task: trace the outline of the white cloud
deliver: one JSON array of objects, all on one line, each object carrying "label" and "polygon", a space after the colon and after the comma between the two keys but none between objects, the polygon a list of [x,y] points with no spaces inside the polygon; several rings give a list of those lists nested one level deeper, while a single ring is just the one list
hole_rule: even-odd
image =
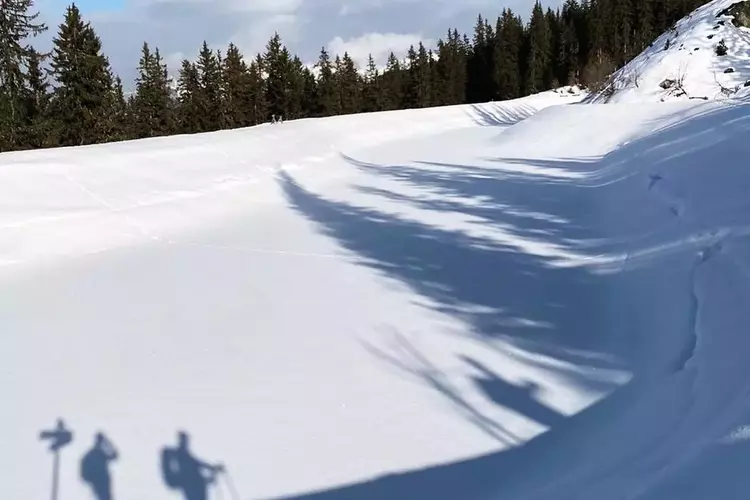
[{"label": "white cloud", "polygon": [[336,37],[328,43],[328,51],[333,54],[342,54],[346,51],[354,61],[361,67],[366,66],[370,53],[378,65],[383,65],[391,52],[401,59],[405,56],[411,46],[417,46],[421,40],[429,48],[436,44],[433,39],[426,39],[420,35],[416,34],[374,33],[369,33],[364,35],[346,40]]}]

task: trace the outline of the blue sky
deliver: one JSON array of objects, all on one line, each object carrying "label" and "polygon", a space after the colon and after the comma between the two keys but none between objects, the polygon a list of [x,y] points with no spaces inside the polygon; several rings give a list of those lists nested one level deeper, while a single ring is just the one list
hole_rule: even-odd
[{"label": "blue sky", "polygon": [[[530,13],[534,0],[361,0],[78,0],[77,4],[85,18],[93,23],[103,42],[105,52],[127,88],[132,86],[143,40],[158,47],[167,60],[171,73],[176,74],[181,60],[194,58],[204,39],[214,48],[225,48],[230,41],[236,43],[248,58],[262,50],[274,31],[278,31],[289,48],[308,62],[314,62],[322,46],[336,53],[347,51],[358,61],[364,62],[370,52],[382,63],[391,50],[402,56],[410,45],[422,40],[430,46],[451,27],[470,33],[479,12],[494,19],[506,5],[525,17]],[[36,0],[36,6],[51,29],[34,43],[46,49],[59,25],[68,0]],[[558,6],[562,0],[543,0],[543,5]]]}]

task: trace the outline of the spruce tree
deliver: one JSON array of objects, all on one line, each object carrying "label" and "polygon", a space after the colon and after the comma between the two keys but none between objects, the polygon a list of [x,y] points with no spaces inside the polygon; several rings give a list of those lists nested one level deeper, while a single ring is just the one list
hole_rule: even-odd
[{"label": "spruce tree", "polygon": [[650,0],[635,0],[634,10],[635,12],[635,48],[634,52],[639,52],[645,49],[653,40],[655,36],[654,27],[654,19],[653,2]]},{"label": "spruce tree", "polygon": [[181,133],[193,133],[201,131],[201,124],[202,104],[201,106],[202,93],[200,82],[199,72],[196,65],[187,60],[183,60],[178,79],[177,94],[178,105],[177,110],[177,130]]},{"label": "spruce tree", "polygon": [[264,65],[262,56],[259,53],[249,67],[249,73],[248,88],[250,100],[250,122],[254,125],[266,122],[268,119],[268,108],[265,96],[265,83],[263,75],[263,69]]},{"label": "spruce tree", "polygon": [[136,82],[136,92],[133,105],[133,123],[135,136],[140,138],[165,135],[171,132],[173,125],[172,109],[167,68],[160,55],[158,48],[152,53],[147,43],[143,43],[142,54],[138,69],[139,73]]},{"label": "spruce tree", "polygon": [[318,93],[317,116],[328,116],[340,114],[341,110],[338,95],[336,80],[333,65],[331,61],[330,56],[326,50],[322,48],[316,67],[318,70],[318,76],[317,83]]},{"label": "spruce tree", "polygon": [[580,77],[580,64],[579,66],[581,48],[576,25],[577,19],[580,11],[580,7],[576,0],[567,0],[562,9],[560,24],[560,42],[556,52],[557,60],[557,77],[562,84],[568,84],[577,83]]},{"label": "spruce tree", "polygon": [[285,119],[290,120],[303,118],[307,116],[304,108],[305,94],[305,67],[300,58],[295,55],[289,63],[287,73],[288,75],[286,83],[287,87],[288,102],[285,114]]},{"label": "spruce tree", "polygon": [[318,92],[316,79],[314,74],[308,67],[304,67],[302,71],[303,88],[302,105],[302,113],[301,117],[310,117],[315,116],[318,102]]},{"label": "spruce tree", "polygon": [[278,33],[275,33],[266,46],[266,52],[264,56],[264,65],[267,75],[265,86],[266,101],[268,106],[268,112],[277,118],[288,116],[290,108],[290,96],[289,92],[290,80],[291,58],[288,50],[282,43],[281,38]]},{"label": "spruce tree", "polygon": [[117,76],[114,81],[111,97],[111,110],[110,115],[113,126],[112,136],[112,140],[125,140],[132,139],[136,137],[133,132],[132,122],[127,103],[125,99],[121,78]]},{"label": "spruce tree", "polygon": [[561,75],[562,71],[560,65],[560,60],[558,56],[560,54],[562,43],[562,30],[560,13],[548,8],[545,16],[549,39],[545,69],[543,76],[544,89],[557,88],[567,81],[565,75]]},{"label": "spruce tree", "polygon": [[472,103],[489,101],[492,97],[494,84],[492,77],[493,72],[494,34],[482,15],[479,15],[475,26],[472,47],[467,65],[468,76],[467,87],[467,100]]},{"label": "spruce tree", "polygon": [[547,19],[542,8],[541,3],[537,0],[533,9],[531,19],[528,27],[526,59],[525,86],[525,90],[526,94],[533,94],[548,89],[550,82],[546,81],[549,74],[548,68],[550,63],[551,47],[550,32]]},{"label": "spruce tree", "polygon": [[41,67],[43,55],[32,48],[29,53],[27,77],[27,84],[24,95],[24,109],[23,136],[19,144],[23,147],[40,148],[46,146],[50,130],[49,115],[49,102],[50,98],[49,87],[45,74]]},{"label": "spruce tree", "polygon": [[496,92],[495,98],[500,100],[513,99],[521,96],[522,86],[521,58],[524,33],[522,21],[509,9],[504,9],[498,23],[495,42],[496,48],[495,53],[494,76]]},{"label": "spruce tree", "polygon": [[384,110],[390,110],[401,109],[407,107],[406,97],[404,93],[405,85],[404,71],[400,62],[392,51],[388,57],[386,69],[382,77],[382,82],[384,94]]},{"label": "spruce tree", "polygon": [[250,76],[248,68],[239,50],[234,44],[230,44],[224,60],[223,78],[224,101],[226,112],[226,124],[227,128],[244,127],[252,125],[251,95]]},{"label": "spruce tree", "polygon": [[431,106],[433,102],[433,91],[431,57],[422,42],[419,42],[417,54],[417,60],[418,64],[417,71],[417,106],[421,108]]},{"label": "spruce tree", "polygon": [[33,0],[1,0],[0,5],[0,152],[12,149],[17,147],[19,139],[17,135],[27,118],[23,116],[24,98],[27,76],[24,71],[28,68],[34,55],[33,49],[28,45],[29,38],[36,36],[47,29],[43,23],[37,22],[38,12],[31,13],[34,6]]},{"label": "spruce tree", "polygon": [[373,112],[382,110],[382,98],[380,74],[372,54],[368,55],[368,62],[363,81],[363,85],[362,108],[364,112]]},{"label": "spruce tree", "polygon": [[198,117],[198,130],[203,132],[220,130],[224,123],[224,112],[222,97],[222,75],[220,55],[212,51],[204,40],[196,65],[200,85],[197,97],[197,103],[200,113]]},{"label": "spruce tree", "polygon": [[448,30],[447,39],[438,41],[438,49],[434,75],[436,92],[434,98],[439,105],[451,105],[464,103],[466,99],[467,71],[467,55],[468,49],[464,44],[457,30]]},{"label": "spruce tree", "polygon": [[91,25],[83,20],[77,7],[73,3],[66,11],[65,17],[54,40],[51,67],[57,86],[54,90],[51,105],[55,123],[55,132],[60,145],[71,146],[103,142],[109,139],[111,102],[113,79],[107,58],[101,53],[101,42]]},{"label": "spruce tree", "polygon": [[345,52],[342,59],[337,56],[336,63],[336,79],[339,96],[340,109],[342,114],[353,114],[361,111],[361,101],[362,89],[361,80],[355,64],[348,53],[349,52]]}]

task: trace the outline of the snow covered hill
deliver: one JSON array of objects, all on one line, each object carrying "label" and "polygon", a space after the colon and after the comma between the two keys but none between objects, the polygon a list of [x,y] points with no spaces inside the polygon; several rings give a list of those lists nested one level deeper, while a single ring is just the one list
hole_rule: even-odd
[{"label": "snow covered hill", "polygon": [[750,3],[743,0],[712,0],[678,22],[641,54],[615,74],[604,90],[589,97],[589,102],[651,102],[673,100],[704,99],[722,99],[750,95]]},{"label": "snow covered hill", "polygon": [[53,456],[38,435],[61,418],[73,431],[72,442],[60,452],[59,500],[93,498],[79,476],[79,462],[102,430],[120,453],[110,467],[114,498],[161,500],[179,498],[164,482],[158,465],[162,448],[176,445],[178,430],[188,432],[193,454],[211,463],[223,462],[228,470],[209,488],[210,500],[266,499],[595,500],[742,499],[750,492],[750,337],[750,171],[745,167],[750,153],[750,105],[734,101],[588,105],[572,104],[584,97],[552,92],[512,102],[308,120],[209,134],[0,155],[0,499],[45,498],[52,487]]}]

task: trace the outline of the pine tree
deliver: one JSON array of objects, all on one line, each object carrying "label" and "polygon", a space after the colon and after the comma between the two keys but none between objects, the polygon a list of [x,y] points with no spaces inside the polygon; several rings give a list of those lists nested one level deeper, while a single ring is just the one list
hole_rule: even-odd
[{"label": "pine tree", "polygon": [[417,55],[417,62],[418,62],[416,78],[417,82],[417,106],[421,108],[431,106],[433,101],[433,84],[431,79],[432,75],[430,55],[421,41],[419,44]]},{"label": "pine tree", "polygon": [[167,68],[160,55],[158,48],[152,53],[147,43],[143,43],[142,54],[138,69],[139,73],[136,82],[136,93],[133,105],[133,123],[135,136],[139,138],[165,135],[171,132],[173,125],[172,110]]},{"label": "pine tree", "polygon": [[266,46],[266,52],[264,58],[264,65],[267,76],[265,84],[266,98],[269,113],[277,118],[288,116],[290,108],[290,96],[288,92],[291,80],[290,76],[291,60],[290,54],[287,48],[283,46],[279,34],[275,33]]},{"label": "pine tree", "polygon": [[635,48],[634,52],[639,52],[645,49],[654,39],[654,19],[653,2],[650,0],[635,0],[634,10],[635,16]]},{"label": "pine tree", "polygon": [[27,117],[23,116],[25,85],[28,76],[23,71],[30,66],[32,57],[35,57],[33,50],[27,43],[29,38],[38,35],[48,28],[42,23],[36,21],[40,13],[31,13],[34,6],[33,0],[1,0],[0,5],[0,152],[17,147],[19,139],[17,134]]},{"label": "pine tree", "polygon": [[204,41],[196,65],[200,84],[197,96],[197,104],[200,111],[198,118],[198,130],[204,132],[220,130],[224,124],[224,110],[222,96],[222,75],[220,55],[210,50],[206,41]]},{"label": "pine tree", "polygon": [[317,64],[318,74],[317,84],[318,90],[318,102],[316,112],[317,116],[330,116],[340,114],[341,111],[333,65],[331,61],[330,56],[326,50],[322,48]]},{"label": "pine tree", "polygon": [[250,76],[248,68],[239,50],[234,44],[230,44],[224,60],[223,76],[224,104],[226,111],[226,124],[227,128],[244,127],[252,125],[252,106]]},{"label": "pine tree", "polygon": [[467,87],[467,100],[472,103],[489,101],[493,97],[494,91],[493,73],[494,57],[494,34],[491,28],[485,20],[483,16],[479,15],[474,30],[474,34],[472,48],[467,65],[468,76]]},{"label": "pine tree", "polygon": [[122,82],[119,76],[115,77],[111,98],[111,105],[112,109],[110,115],[113,126],[112,137],[113,140],[126,140],[135,138],[135,134],[132,133],[133,128],[131,118],[124,94]]},{"label": "pine tree", "polygon": [[43,55],[32,48],[29,54],[27,77],[27,84],[24,95],[24,117],[22,138],[19,145],[23,147],[40,148],[46,145],[50,130],[49,115],[49,102],[50,98],[49,87],[46,76],[41,67]]},{"label": "pine tree", "polygon": [[406,108],[406,99],[404,93],[404,72],[400,62],[392,51],[388,57],[386,69],[382,77],[382,83],[384,95],[384,110],[391,110]]},{"label": "pine tree", "polygon": [[348,114],[356,113],[361,111],[361,103],[360,98],[362,94],[362,87],[360,77],[354,62],[346,51],[343,58],[336,57],[336,78],[341,114]]},{"label": "pine tree", "polygon": [[367,68],[364,76],[363,85],[362,107],[364,112],[373,112],[382,110],[382,94],[380,86],[381,83],[380,74],[372,54],[369,54]]},{"label": "pine tree", "polygon": [[314,74],[308,67],[304,67],[302,73],[303,86],[302,107],[302,113],[301,117],[310,117],[315,116],[318,102],[318,92],[316,79]]},{"label": "pine tree", "polygon": [[303,118],[307,116],[304,108],[305,94],[305,67],[301,60],[298,56],[294,56],[289,63],[288,70],[287,88],[286,92],[288,97],[288,102],[285,119],[290,120]]},{"label": "pine tree", "polygon": [[255,60],[249,65],[249,74],[248,87],[250,99],[250,122],[254,125],[266,122],[268,119],[268,109],[267,102],[265,98],[265,84],[263,74],[263,69],[264,65],[262,56],[258,54]]},{"label": "pine tree", "polygon": [[541,4],[538,0],[533,9],[531,19],[528,28],[526,59],[525,90],[527,94],[533,94],[548,89],[551,82],[545,81],[550,73],[548,70],[550,62],[551,48],[550,32],[547,19],[542,8]]},{"label": "pine tree", "polygon": [[577,82],[580,77],[580,68],[579,64],[581,48],[580,43],[578,39],[576,26],[577,18],[580,14],[580,6],[576,0],[567,0],[562,9],[560,24],[560,42],[556,52],[557,58],[557,77],[561,84],[565,85]]},{"label": "pine tree", "polygon": [[522,21],[509,9],[505,9],[499,19],[495,42],[496,48],[495,53],[494,76],[496,92],[495,98],[500,100],[513,99],[521,96],[522,88],[521,55],[524,35]]},{"label": "pine tree", "polygon": [[77,7],[73,4],[67,9],[63,23],[59,27],[58,36],[53,40],[52,73],[57,83],[51,104],[55,122],[55,131],[60,145],[69,146],[97,143],[107,141],[110,128],[110,105],[113,83],[113,79],[107,58],[101,53],[101,43],[93,28],[88,22],[84,22]]},{"label": "pine tree", "polygon": [[181,68],[179,73],[177,95],[178,102],[177,113],[177,128],[180,133],[193,133],[201,131],[201,120],[202,106],[200,102],[202,98],[202,91],[200,87],[200,81],[199,72],[196,65],[187,60],[183,60]]},{"label": "pine tree", "polygon": [[549,44],[546,57],[546,66],[543,75],[543,83],[545,89],[556,88],[566,81],[565,75],[561,75],[560,60],[558,56],[561,50],[562,42],[562,32],[561,19],[559,11],[554,11],[549,7],[545,15],[549,36]]},{"label": "pine tree", "polygon": [[466,99],[467,71],[467,58],[468,48],[464,44],[457,30],[448,30],[447,39],[438,41],[437,61],[435,65],[434,82],[435,93],[434,98],[439,105],[451,105],[464,103]]}]

